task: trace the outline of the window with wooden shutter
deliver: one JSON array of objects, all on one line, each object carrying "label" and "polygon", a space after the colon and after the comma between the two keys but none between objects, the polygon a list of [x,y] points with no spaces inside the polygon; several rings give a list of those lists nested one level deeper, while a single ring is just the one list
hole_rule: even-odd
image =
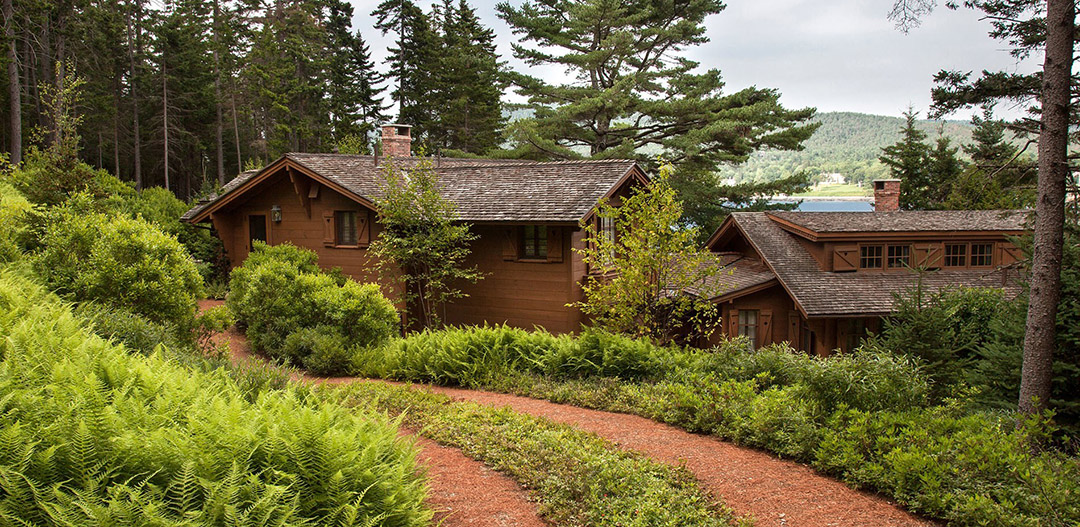
[{"label": "window with wooden shutter", "polygon": [[335,242],[336,229],[335,228],[335,215],[333,211],[323,211],[324,231],[324,237],[323,242],[324,246],[333,246]]},{"label": "window with wooden shutter", "polygon": [[858,265],[859,251],[859,247],[851,244],[846,246],[839,246],[835,247],[833,255],[833,271],[852,271],[856,270]]},{"label": "window with wooden shutter", "polygon": [[759,325],[756,346],[760,347],[774,343],[772,332],[772,310],[759,310]]},{"label": "window with wooden shutter", "polygon": [[938,243],[916,243],[914,246],[914,267],[924,269],[935,269],[941,267],[942,259],[942,246]]},{"label": "window with wooden shutter", "polygon": [[503,252],[503,259],[506,261],[514,261],[518,259],[518,228],[514,227],[508,227],[504,229]]},{"label": "window with wooden shutter", "polygon": [[1011,244],[1005,243],[1000,244],[1001,253],[999,261],[1000,261],[1000,265],[1009,265],[1024,259],[1023,254],[1021,249]]},{"label": "window with wooden shutter", "polygon": [[548,241],[547,239],[547,258],[548,262],[563,262],[563,244],[562,239],[563,229],[559,227],[549,227],[547,230]]}]

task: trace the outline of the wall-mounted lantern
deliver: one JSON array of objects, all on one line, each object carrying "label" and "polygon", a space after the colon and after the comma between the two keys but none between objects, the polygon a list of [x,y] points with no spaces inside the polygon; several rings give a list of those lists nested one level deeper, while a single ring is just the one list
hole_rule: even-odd
[{"label": "wall-mounted lantern", "polygon": [[282,220],[282,211],[281,207],[277,205],[273,205],[271,209],[271,220],[276,223],[280,223]]}]

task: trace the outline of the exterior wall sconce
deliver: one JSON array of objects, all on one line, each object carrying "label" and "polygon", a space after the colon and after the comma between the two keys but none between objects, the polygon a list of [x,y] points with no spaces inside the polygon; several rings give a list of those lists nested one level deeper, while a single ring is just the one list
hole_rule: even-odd
[{"label": "exterior wall sconce", "polygon": [[277,205],[273,205],[271,209],[271,220],[276,223],[280,223],[282,220],[282,211],[281,207]]}]

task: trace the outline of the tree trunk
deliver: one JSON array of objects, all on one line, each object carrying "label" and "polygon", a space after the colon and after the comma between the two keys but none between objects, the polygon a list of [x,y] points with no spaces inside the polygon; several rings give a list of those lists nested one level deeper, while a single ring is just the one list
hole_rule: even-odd
[{"label": "tree trunk", "polygon": [[120,119],[119,119],[121,103],[121,94],[119,81],[120,73],[118,70],[113,79],[114,87],[113,131],[113,136],[114,174],[117,178],[121,178],[120,171]]},{"label": "tree trunk", "polygon": [[164,185],[167,190],[171,190],[170,186],[169,169],[169,141],[168,102],[167,75],[167,68],[164,62],[164,55],[162,58],[162,82],[163,96],[162,100],[163,104],[163,130],[164,138],[163,152],[164,168]]},{"label": "tree trunk", "polygon": [[133,14],[129,17],[128,42],[130,66],[130,75],[131,95],[133,110],[133,128],[132,132],[134,141],[133,161],[134,165],[134,181],[137,189],[142,189],[141,152],[140,122],[139,115],[139,101],[137,93],[137,53],[141,51],[139,29],[141,22],[141,0],[133,0]]},{"label": "tree trunk", "polygon": [[243,171],[243,164],[242,160],[240,138],[238,126],[238,118],[237,114],[235,93],[236,89],[235,85],[235,81],[233,81],[233,87],[231,95],[231,104],[235,146],[236,147],[237,167],[237,175]]},{"label": "tree trunk", "polygon": [[214,0],[213,9],[213,47],[215,103],[216,110],[215,123],[216,166],[218,183],[223,186],[226,182],[225,178],[223,144],[223,133],[222,98],[220,72],[220,50],[219,23],[220,11],[219,0]]},{"label": "tree trunk", "polygon": [[15,36],[13,0],[3,0],[4,32],[8,42],[8,72],[10,111],[10,132],[11,136],[10,149],[10,162],[14,165],[21,163],[22,147],[22,125],[21,114],[22,110],[21,97],[21,82]]},{"label": "tree trunk", "polygon": [[1075,8],[1072,0],[1047,0],[1047,33],[1041,96],[1042,122],[1038,145],[1038,182],[1029,307],[1026,324],[1019,406],[1020,413],[1030,414],[1038,413],[1047,407],[1050,398],[1057,309],[1060,298],[1063,242],[1065,184],[1069,172],[1067,155],[1071,73],[1073,58],[1073,37],[1075,22]]}]

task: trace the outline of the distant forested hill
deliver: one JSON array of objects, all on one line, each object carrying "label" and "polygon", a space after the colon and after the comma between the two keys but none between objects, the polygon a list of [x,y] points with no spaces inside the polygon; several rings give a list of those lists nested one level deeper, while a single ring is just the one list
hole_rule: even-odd
[{"label": "distant forested hill", "polygon": [[[902,118],[846,112],[830,112],[817,115],[814,120],[823,124],[806,143],[804,151],[794,152],[765,151],[754,154],[746,164],[727,168],[721,174],[721,178],[734,178],[737,182],[750,181],[769,181],[806,169],[814,178],[822,173],[840,173],[853,182],[858,181],[868,182],[876,178],[888,176],[887,169],[877,161],[882,148],[898,141],[901,135],[900,131],[904,122]],[[927,133],[929,143],[935,142],[940,132],[953,140],[954,144],[967,144],[971,138],[971,124],[959,121],[924,121],[919,121],[919,128]]]}]

